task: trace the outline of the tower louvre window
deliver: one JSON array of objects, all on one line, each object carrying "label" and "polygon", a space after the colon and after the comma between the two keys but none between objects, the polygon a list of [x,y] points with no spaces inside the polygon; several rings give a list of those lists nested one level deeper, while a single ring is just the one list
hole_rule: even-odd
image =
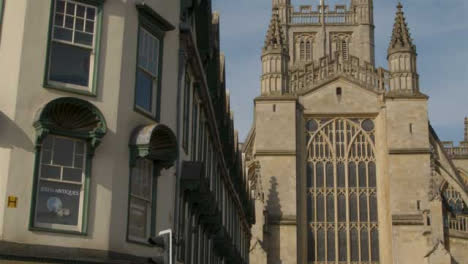
[{"label": "tower louvre window", "polygon": [[303,61],[305,60],[305,55],[306,57],[305,52],[306,48],[305,45],[305,41],[301,40],[300,45],[300,60]]},{"label": "tower louvre window", "polygon": [[374,153],[374,136],[375,130],[374,121],[369,119],[348,119],[342,118],[328,119],[314,118],[306,121],[309,123],[316,123],[318,128],[313,131],[307,130],[308,146],[307,168],[308,174],[307,208],[307,215],[306,224],[308,228],[308,257],[309,263],[336,262],[351,262],[356,264],[372,262],[378,264],[379,258],[376,175],[376,159]]},{"label": "tower louvre window", "polygon": [[344,59],[348,59],[349,55],[348,45],[346,41],[346,40],[343,39],[341,42],[341,48],[342,54]]}]

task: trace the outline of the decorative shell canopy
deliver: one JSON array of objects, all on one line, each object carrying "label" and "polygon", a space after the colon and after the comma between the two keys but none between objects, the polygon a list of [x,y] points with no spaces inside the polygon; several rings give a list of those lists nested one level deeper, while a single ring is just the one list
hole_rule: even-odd
[{"label": "decorative shell canopy", "polygon": [[87,101],[81,99],[69,97],[61,97],[63,98],[58,98],[50,102],[38,112],[35,123],[35,127],[45,129],[49,131],[55,131],[73,133],[84,135],[97,135],[101,137],[105,135],[107,131],[107,128],[105,120],[101,112],[92,104]]}]

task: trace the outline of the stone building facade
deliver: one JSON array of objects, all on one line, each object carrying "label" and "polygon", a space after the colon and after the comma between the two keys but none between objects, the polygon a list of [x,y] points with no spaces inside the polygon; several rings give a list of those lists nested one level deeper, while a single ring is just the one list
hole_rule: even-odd
[{"label": "stone building facade", "polygon": [[219,50],[219,16],[212,14],[210,0],[193,1],[127,0],[0,0],[0,134],[0,263],[149,263],[149,258],[161,256],[168,250],[150,244],[148,239],[165,230],[172,230],[173,263],[247,263],[251,224],[253,219],[246,181],[242,176],[240,153],[224,79],[224,59]]},{"label": "stone building facade", "polygon": [[252,236],[250,258],[252,263],[260,264],[333,263],[376,263],[389,264],[432,263],[468,263],[468,236],[466,206],[468,202],[467,176],[464,161],[458,153],[463,147],[450,149],[440,141],[428,120],[428,98],[419,87],[416,47],[413,43],[405,19],[402,5],[398,3],[393,31],[388,50],[388,69],[376,68],[374,61],[374,45],[373,0],[351,0],[348,6],[339,5],[332,8],[321,3],[320,7],[302,6],[296,10],[289,0],[273,0],[272,16],[262,53],[261,95],[255,99],[254,123],[243,147],[246,176],[249,180],[255,202],[256,223],[252,228]]}]

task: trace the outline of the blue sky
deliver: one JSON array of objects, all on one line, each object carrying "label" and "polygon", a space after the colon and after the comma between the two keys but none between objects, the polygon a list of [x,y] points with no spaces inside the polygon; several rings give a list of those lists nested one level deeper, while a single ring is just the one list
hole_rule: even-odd
[{"label": "blue sky", "polygon": [[[421,91],[430,96],[429,105],[429,116],[431,123],[436,130],[442,140],[460,141],[463,137],[463,119],[468,113],[468,0],[402,0],[408,25],[417,48]],[[264,39],[271,13],[271,0],[213,0],[213,10],[220,12],[221,20],[221,48],[226,56],[227,86],[231,95],[231,106],[234,112],[235,125],[238,130],[242,142],[251,127],[253,115],[253,99],[260,94],[259,82],[261,71],[260,57]],[[387,69],[386,52],[391,35],[396,8],[397,0],[374,0],[375,37],[376,49],[376,65]],[[291,0],[294,6],[305,4],[318,5],[319,0]],[[325,0],[329,5],[349,3],[350,0]]]}]

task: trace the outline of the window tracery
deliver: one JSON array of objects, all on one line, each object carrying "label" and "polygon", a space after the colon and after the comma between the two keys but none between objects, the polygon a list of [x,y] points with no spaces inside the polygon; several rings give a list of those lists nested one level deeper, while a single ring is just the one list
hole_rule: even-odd
[{"label": "window tracery", "polygon": [[346,34],[341,33],[332,35],[332,54],[334,54],[338,51],[345,60],[349,59],[349,46],[351,39],[351,38],[350,34]]},{"label": "window tracery", "polygon": [[370,119],[320,118],[313,118],[306,121],[307,155],[306,179],[307,185],[307,202],[308,262],[318,264],[334,262],[345,263],[379,263],[378,225],[377,207],[376,160],[374,152],[375,139],[374,135],[375,129],[374,121]]},{"label": "window tracery", "polygon": [[313,59],[313,48],[314,36],[311,34],[301,34],[296,37],[296,43],[295,41],[296,51],[296,60],[301,62],[312,61]]}]

